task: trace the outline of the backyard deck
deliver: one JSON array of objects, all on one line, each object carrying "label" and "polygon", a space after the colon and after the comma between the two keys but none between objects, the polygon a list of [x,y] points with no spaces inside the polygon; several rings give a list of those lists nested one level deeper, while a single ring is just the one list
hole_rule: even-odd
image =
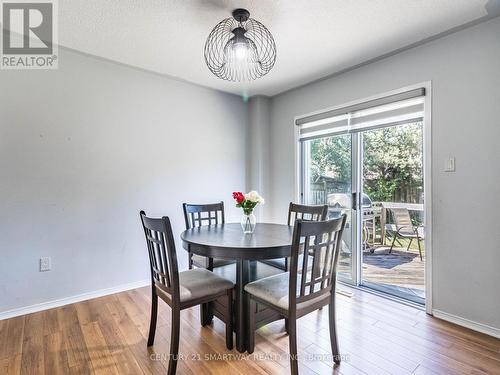
[{"label": "backyard deck", "polygon": [[[425,299],[425,250],[423,250],[424,261],[421,261],[417,248],[410,248],[408,252],[405,247],[394,247],[392,253],[389,254],[390,246],[384,245],[375,245],[375,249],[372,254],[367,247],[363,252],[362,277],[362,285],[407,299],[417,303],[423,304]],[[339,261],[339,272],[348,278],[351,270],[350,255],[342,252]]]},{"label": "backyard deck", "polygon": [[425,298],[425,283],[424,272],[425,256],[423,261],[420,260],[418,250],[410,248],[409,252],[404,248],[395,246],[391,254],[389,254],[389,246],[376,246],[374,253],[367,251],[363,251],[363,262],[362,269],[364,282],[368,282],[367,285],[374,284],[398,295],[402,293],[421,299]]}]

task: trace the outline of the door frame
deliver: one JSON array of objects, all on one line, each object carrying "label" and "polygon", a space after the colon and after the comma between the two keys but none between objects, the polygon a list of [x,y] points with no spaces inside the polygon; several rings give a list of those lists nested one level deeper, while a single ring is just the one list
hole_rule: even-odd
[{"label": "door frame", "polygon": [[[302,196],[301,194],[303,186],[302,175],[304,166],[302,156],[301,143],[299,140],[299,127],[295,125],[297,119],[307,116],[323,113],[327,111],[335,110],[354,105],[420,88],[425,88],[424,107],[423,132],[423,154],[424,184],[424,208],[425,238],[424,242],[425,250],[425,297],[426,295],[425,307],[426,313],[432,315],[433,295],[432,260],[432,185],[432,80],[419,83],[367,97],[300,115],[295,116],[293,120],[294,136],[294,160],[295,190],[294,195],[296,201],[302,202]],[[357,269],[356,281],[359,281],[360,275]],[[356,258],[361,258],[360,254],[356,254]],[[359,263],[358,259],[354,262]]]}]

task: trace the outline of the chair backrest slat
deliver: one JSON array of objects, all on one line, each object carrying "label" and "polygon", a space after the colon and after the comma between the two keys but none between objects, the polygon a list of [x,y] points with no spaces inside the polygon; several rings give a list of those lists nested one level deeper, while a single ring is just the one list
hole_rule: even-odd
[{"label": "chair backrest slat", "polygon": [[[312,253],[312,265],[310,275],[311,279],[309,286],[309,292],[310,294],[314,293],[314,289],[316,284],[316,280],[318,276],[318,267],[320,267],[321,255],[320,253],[320,256],[316,256],[316,254],[318,250],[317,248],[313,248],[311,253],[310,254]],[[317,242],[317,238],[315,238],[315,242]],[[322,267],[325,268],[327,267]]]},{"label": "chair backrest slat", "polygon": [[159,237],[157,231],[152,231],[149,237],[153,238],[155,240],[150,242],[153,249],[154,259],[155,257],[155,262],[157,266],[155,271],[159,280],[163,283],[165,283],[166,282],[163,276],[161,275],[165,275],[164,257],[162,257],[161,244],[161,240],[157,237]]},{"label": "chair backrest slat", "polygon": [[294,222],[298,219],[305,221],[322,221],[326,219],[328,212],[328,205],[319,205],[313,206],[303,205],[297,204],[290,202],[288,214],[288,225],[294,225]]},{"label": "chair backrest slat", "polygon": [[[297,219],[295,223],[292,247],[290,277],[290,289],[289,300],[291,308],[297,304],[318,297],[327,293],[333,292],[336,281],[336,270],[339,254],[341,248],[342,236],[346,220],[345,214],[338,218],[325,221],[305,221],[301,219]],[[309,268],[309,258],[312,258],[312,266]],[[299,263],[299,256],[303,254],[302,262]]]},{"label": "chair backrest slat", "polygon": [[[301,273],[301,278],[300,295],[304,295],[305,293],[306,284],[307,278],[307,274]],[[306,269],[307,271],[308,267],[308,263],[309,257],[307,256],[303,256],[302,266],[302,270]],[[308,254],[307,253],[309,250],[307,244],[304,247],[304,254]]]},{"label": "chair backrest slat", "polygon": [[190,229],[196,227],[204,225],[210,225],[225,224],[224,203],[222,202],[207,204],[192,204],[184,203],[183,207],[186,229]]},{"label": "chair backrest slat", "polygon": [[145,235],[150,263],[151,275],[153,287],[157,286],[165,292],[171,295],[172,300],[180,298],[179,289],[179,279],[176,252],[170,221],[168,217],[158,218],[151,218],[147,217],[144,211],[140,211],[140,215]]}]

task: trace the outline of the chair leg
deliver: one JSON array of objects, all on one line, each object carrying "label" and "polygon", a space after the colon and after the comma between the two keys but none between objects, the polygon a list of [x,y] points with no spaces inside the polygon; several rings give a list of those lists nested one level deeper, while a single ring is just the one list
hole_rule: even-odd
[{"label": "chair leg", "polygon": [[298,368],[298,353],[297,349],[296,330],[296,318],[291,316],[288,320],[289,330],[289,341],[290,359],[291,375],[299,375]]},{"label": "chair leg", "polygon": [[206,304],[201,304],[199,305],[200,311],[200,325],[203,327],[207,325],[206,322]]},{"label": "chair leg", "polygon": [[170,351],[169,361],[168,368],[168,375],[175,375],[176,371],[177,362],[178,356],[180,329],[180,310],[177,308],[172,308],[171,330]]},{"label": "chair leg", "polygon": [[[213,314],[211,314],[211,308],[210,303],[206,303],[201,305],[200,315],[202,315],[201,313],[202,309],[204,313],[202,318],[201,319],[201,325],[204,326],[211,324],[213,320]],[[206,258],[207,263],[206,264],[206,269],[212,272],[214,267],[213,266],[213,258]]]},{"label": "chair leg", "polygon": [[207,321],[207,325],[211,324],[213,321],[214,316],[213,311],[213,302],[209,302],[206,307]]},{"label": "chair leg", "polygon": [[155,287],[153,284],[152,289],[152,298],[151,311],[150,324],[148,340],[147,345],[148,347],[153,345],[154,341],[157,322],[158,304],[158,297],[155,291]]},{"label": "chair leg", "polygon": [[188,266],[190,270],[193,269],[193,262],[192,255],[193,255],[190,251],[188,254]]},{"label": "chair leg", "polygon": [[232,307],[233,299],[232,294],[232,289],[228,289],[227,294],[227,299],[226,320],[226,346],[228,350],[232,350],[233,348],[233,327],[232,323],[233,319],[233,313],[232,315],[233,310]]},{"label": "chair leg", "polygon": [[247,294],[246,298],[248,299],[249,313],[248,327],[247,338],[248,336],[247,351],[250,355],[254,352],[255,342],[255,313],[257,308],[257,304],[256,301],[251,298],[249,294]]},{"label": "chair leg", "polygon": [[204,327],[212,323],[213,319],[213,315],[211,312],[210,303],[202,303],[204,304],[200,304],[200,323],[202,327]]},{"label": "chair leg", "polygon": [[393,248],[394,245],[396,240],[397,236],[398,235],[394,234],[393,240],[391,244],[390,251],[389,249],[389,254],[392,252]]},{"label": "chair leg", "polygon": [[407,251],[409,251],[410,246],[411,246],[413,239],[414,238],[410,238],[410,241],[407,247]]},{"label": "chair leg", "polygon": [[329,323],[330,337],[333,359],[336,364],[340,364],[340,358],[338,342],[336,326],[335,309],[335,295],[333,292],[329,306]]},{"label": "chair leg", "polygon": [[289,333],[289,325],[288,318],[283,319],[285,320],[285,330],[288,335]]},{"label": "chair leg", "polygon": [[421,261],[423,260],[421,246],[420,242],[420,238],[417,238],[417,240],[419,252],[420,257]]}]

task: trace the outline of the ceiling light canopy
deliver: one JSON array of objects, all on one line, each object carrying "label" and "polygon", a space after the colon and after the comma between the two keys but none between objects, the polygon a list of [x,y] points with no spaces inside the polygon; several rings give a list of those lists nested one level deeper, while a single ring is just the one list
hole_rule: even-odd
[{"label": "ceiling light canopy", "polygon": [[216,25],[208,37],[204,50],[205,60],[210,71],[219,78],[231,81],[250,81],[261,77],[268,73],[274,65],[276,58],[276,46],[273,37],[267,28],[259,22],[249,17],[250,13],[244,9],[237,9],[232,12],[232,17],[225,19]]}]

